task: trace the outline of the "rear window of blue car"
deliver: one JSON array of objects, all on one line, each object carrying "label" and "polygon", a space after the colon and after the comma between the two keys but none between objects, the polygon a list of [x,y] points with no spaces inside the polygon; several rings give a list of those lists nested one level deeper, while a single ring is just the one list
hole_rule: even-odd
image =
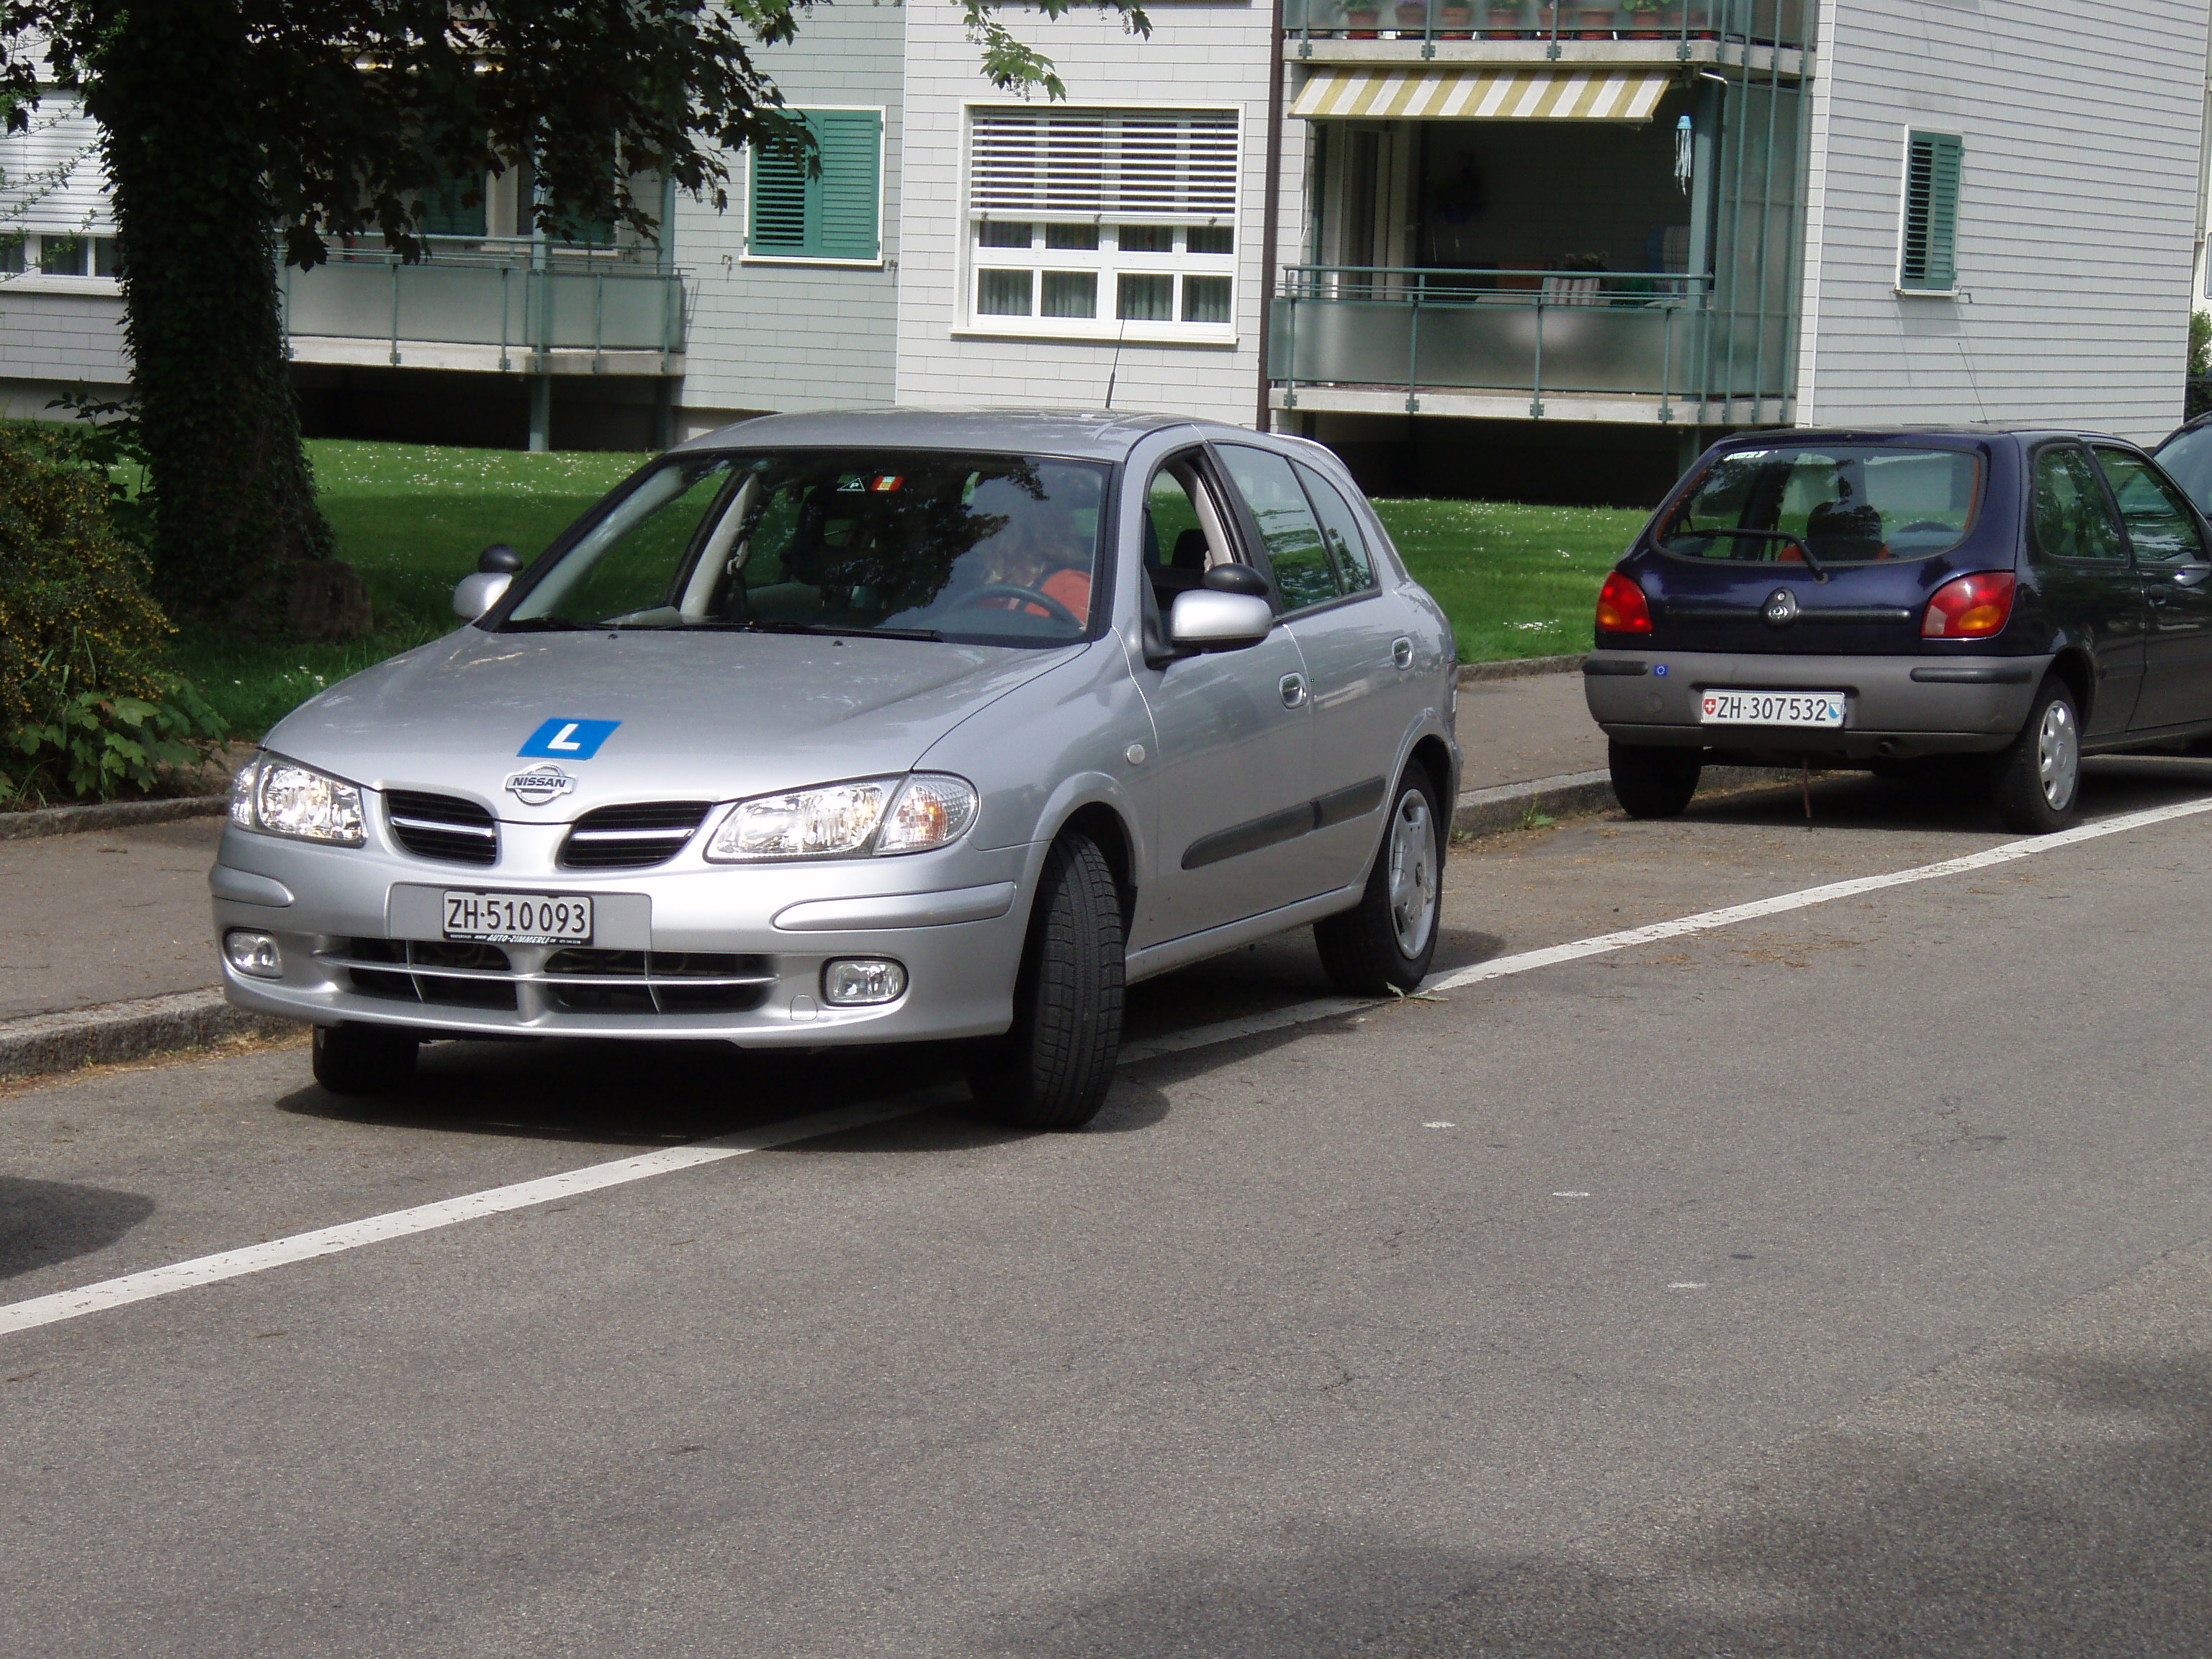
[{"label": "rear window of blue car", "polygon": [[1671,510],[1656,540],[1662,552],[1700,560],[1771,564],[1813,562],[1823,567],[1923,558],[1948,550],[1964,540],[1973,527],[1983,492],[1984,464],[1978,453],[1960,449],[1886,446],[1784,446],[1731,451],[1714,458]]}]

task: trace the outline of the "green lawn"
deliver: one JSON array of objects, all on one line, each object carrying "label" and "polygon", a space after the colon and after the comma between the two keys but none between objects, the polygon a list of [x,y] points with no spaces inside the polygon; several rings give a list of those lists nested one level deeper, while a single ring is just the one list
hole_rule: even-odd
[{"label": "green lawn", "polygon": [[[255,737],[322,685],[453,629],[450,590],[488,543],[507,540],[528,558],[644,457],[605,453],[542,453],[323,440],[310,445],[323,507],[338,537],[342,556],[361,572],[375,604],[376,632],[341,646],[240,643],[203,636],[181,637],[175,650],[180,670],[201,684],[240,737]],[[1451,616],[1463,662],[1560,653],[1587,647],[1596,587],[1643,521],[1636,511],[1561,508],[1451,501],[1385,501],[1376,503],[1411,569]]]}]

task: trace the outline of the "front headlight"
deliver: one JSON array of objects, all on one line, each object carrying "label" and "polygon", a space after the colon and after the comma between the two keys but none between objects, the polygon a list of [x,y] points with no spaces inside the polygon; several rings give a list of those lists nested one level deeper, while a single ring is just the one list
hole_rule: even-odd
[{"label": "front headlight", "polygon": [[941,848],[965,832],[975,817],[977,794],[963,779],[945,774],[915,774],[907,777],[865,780],[742,800],[731,808],[710,839],[704,855],[710,861],[725,862],[907,854]]},{"label": "front headlight", "polygon": [[349,847],[362,846],[365,839],[362,795],[358,787],[275,756],[261,756],[248,763],[234,779],[229,816],[240,827],[270,834]]}]

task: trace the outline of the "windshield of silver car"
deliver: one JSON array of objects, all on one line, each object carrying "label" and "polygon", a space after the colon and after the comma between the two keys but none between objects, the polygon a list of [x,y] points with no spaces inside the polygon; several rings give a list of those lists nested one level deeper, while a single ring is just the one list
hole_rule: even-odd
[{"label": "windshield of silver car", "polygon": [[1733,451],[1716,458],[1672,511],[1657,540],[1662,550],[1679,556],[1719,561],[1829,566],[1923,558],[1957,546],[1972,527],[1981,491],[1982,459],[1971,450],[1886,446],[1783,446]]},{"label": "windshield of silver car", "polygon": [[711,629],[856,635],[1012,645],[1057,644],[1085,636],[1091,626],[1107,468],[1097,463],[968,453],[817,450],[680,455],[643,474],[517,599],[501,629]]}]

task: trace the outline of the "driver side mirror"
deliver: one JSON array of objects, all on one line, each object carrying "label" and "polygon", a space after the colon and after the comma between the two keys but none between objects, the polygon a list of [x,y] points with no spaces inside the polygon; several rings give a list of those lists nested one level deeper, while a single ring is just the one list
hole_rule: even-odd
[{"label": "driver side mirror", "polygon": [[1170,614],[1169,631],[1171,644],[1181,651],[1214,653],[1247,648],[1262,642],[1273,630],[1275,620],[1272,606],[1265,597],[1241,592],[1222,592],[1213,586],[1211,579],[1217,572],[1208,572],[1207,586],[1176,595]]},{"label": "driver side mirror", "polygon": [[519,553],[512,545],[500,542],[486,547],[479,556],[477,571],[463,579],[453,592],[453,606],[455,615],[471,623],[485,614],[498,603],[525,562]]}]

